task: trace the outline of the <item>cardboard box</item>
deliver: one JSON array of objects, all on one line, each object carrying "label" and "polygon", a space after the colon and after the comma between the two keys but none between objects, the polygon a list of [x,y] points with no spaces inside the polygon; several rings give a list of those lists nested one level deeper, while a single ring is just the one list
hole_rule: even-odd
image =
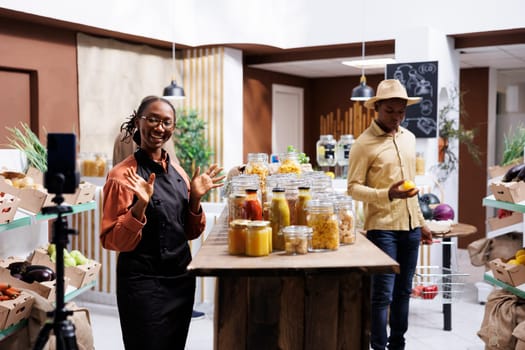
[{"label": "cardboard box", "polygon": [[[7,268],[0,267],[0,281],[7,283],[17,288],[22,289],[31,290],[35,292],[48,300],[55,301],[56,297],[56,281],[39,282],[27,283],[12,276]],[[67,276],[64,280],[66,286],[68,281],[68,280]]]},{"label": "cardboard box", "polygon": [[490,230],[495,230],[503,228],[509,226],[517,224],[522,222],[523,218],[523,214],[519,212],[513,212],[511,215],[500,219],[501,218],[493,217],[488,219],[488,223]]},{"label": "cardboard box", "polygon": [[33,213],[39,213],[44,206],[50,206],[54,205],[52,201],[54,195],[37,189],[24,188],[22,189],[16,188],[6,183],[2,177],[0,180],[0,192],[8,193],[20,199],[19,207]]},{"label": "cardboard box", "polygon": [[[101,264],[93,260],[89,260],[89,263],[72,267],[65,267],[65,275],[68,279],[68,284],[76,288],[80,288],[98,279],[99,273],[101,268]],[[51,261],[46,249],[42,248],[37,248],[34,252],[31,258],[31,263],[37,265],[42,265],[47,266],[55,270],[56,268],[55,264]]]},{"label": "cardboard box", "polygon": [[488,172],[489,178],[493,178],[500,177],[504,176],[508,170],[518,163],[511,163],[511,164],[504,166],[500,166],[496,165],[488,167]]},{"label": "cardboard box", "polygon": [[16,299],[3,301],[0,302],[0,330],[2,330],[12,326],[24,319],[28,318],[30,314],[34,299],[31,295],[22,291],[22,293]]},{"label": "cardboard box", "polygon": [[88,182],[80,182],[79,186],[74,194],[64,194],[63,196],[65,202],[71,205],[86,203],[94,200],[95,195],[96,191],[96,186]]},{"label": "cardboard box", "polygon": [[514,203],[525,201],[525,182],[521,181],[517,182],[504,182],[499,181],[491,183],[490,188],[496,200]]},{"label": "cardboard box", "polygon": [[8,193],[3,193],[5,194],[0,194],[0,224],[7,223],[13,220],[19,205],[20,199]]},{"label": "cardboard box", "polygon": [[495,278],[509,285],[514,286],[518,286],[525,283],[525,265],[514,265],[505,263],[501,259],[497,258],[489,262],[489,265],[493,273]]}]

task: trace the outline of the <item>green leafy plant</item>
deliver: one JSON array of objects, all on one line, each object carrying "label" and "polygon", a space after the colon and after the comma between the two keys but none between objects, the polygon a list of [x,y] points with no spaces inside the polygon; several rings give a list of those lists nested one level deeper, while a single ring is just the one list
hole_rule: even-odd
[{"label": "green leafy plant", "polygon": [[301,152],[298,150],[292,145],[288,145],[287,148],[287,152],[289,153],[294,152],[298,154],[298,160],[300,164],[307,164],[310,162],[310,158],[303,152]]},{"label": "green leafy plant", "polygon": [[6,129],[12,134],[6,138],[9,142],[8,146],[19,150],[25,154],[29,165],[37,169],[43,173],[47,170],[47,151],[40,141],[38,137],[30,128],[26,123],[20,122],[20,128],[16,127],[11,128],[6,126]]},{"label": "green leafy plant", "polygon": [[509,135],[505,135],[504,142],[505,150],[504,148],[502,163],[501,161],[501,166],[505,166],[514,163],[517,159],[520,163],[523,158],[524,154],[525,140],[525,127],[521,124],[513,130],[515,131]]},{"label": "green leafy plant", "polygon": [[182,167],[191,177],[197,166],[200,166],[202,170],[208,167],[211,158],[214,154],[205,136],[206,122],[198,117],[197,111],[193,110],[178,110],[176,119],[177,129],[176,136],[174,138],[176,153]]},{"label": "green leafy plant", "polygon": [[[473,140],[477,132],[477,128],[471,129],[466,129],[462,121],[468,119],[468,114],[464,108],[463,99],[464,92],[460,92],[457,87],[449,88],[449,96],[448,103],[439,110],[439,118],[438,133],[443,142],[440,146],[439,153],[440,162],[433,167],[437,172],[438,182],[444,182],[453,171],[457,170],[458,164],[458,158],[454,149],[450,146],[449,141],[455,139],[461,144],[467,147],[468,152],[477,164],[482,164],[480,159],[481,153],[478,146]],[[459,121],[451,117],[451,112],[459,112]]]}]

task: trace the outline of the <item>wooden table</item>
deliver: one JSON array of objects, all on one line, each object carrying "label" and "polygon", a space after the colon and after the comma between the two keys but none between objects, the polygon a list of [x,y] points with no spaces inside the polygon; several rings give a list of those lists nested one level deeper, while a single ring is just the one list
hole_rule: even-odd
[{"label": "wooden table", "polygon": [[433,233],[433,237],[441,238],[443,243],[442,252],[442,260],[443,264],[442,269],[443,277],[443,306],[444,330],[450,331],[452,328],[451,314],[452,314],[451,306],[452,298],[451,287],[452,277],[446,275],[451,275],[451,238],[467,236],[477,232],[477,228],[472,225],[461,223],[456,223],[451,226],[451,231],[444,233]]},{"label": "wooden table", "polygon": [[199,276],[217,276],[214,328],[214,349],[223,349],[365,349],[369,349],[370,307],[370,273],[399,272],[399,265],[359,233],[355,244],[340,247],[337,251],[290,256],[278,251],[264,257],[231,256],[227,252],[227,233],[226,216],[224,212],[189,266],[189,270]]}]

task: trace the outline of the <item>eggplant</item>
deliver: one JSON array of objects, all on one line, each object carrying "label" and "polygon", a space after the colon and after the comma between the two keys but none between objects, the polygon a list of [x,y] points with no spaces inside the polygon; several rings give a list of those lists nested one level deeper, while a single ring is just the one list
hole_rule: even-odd
[{"label": "eggplant", "polygon": [[428,220],[432,219],[433,215],[433,211],[427,203],[423,201],[419,201],[420,209],[424,218],[424,219]]},{"label": "eggplant", "polygon": [[[525,163],[521,164],[519,164],[514,166],[509,169],[503,177],[501,181],[504,182],[512,182],[525,167]],[[525,173],[523,175],[525,178]]]},{"label": "eggplant", "polygon": [[424,193],[426,194],[422,194],[419,198],[419,200],[424,202],[430,205],[435,204],[440,204],[440,200],[435,194],[431,193]]},{"label": "eggplant", "polygon": [[21,261],[23,262],[14,262],[8,265],[10,266],[6,267],[10,270],[10,273],[12,276],[17,275],[23,275],[25,272],[28,266],[30,266],[30,263],[26,261]]},{"label": "eggplant", "polygon": [[517,181],[525,181],[525,167],[523,167],[520,171],[517,176]]},{"label": "eggplant", "polygon": [[26,271],[26,272],[23,276],[22,280],[27,283],[40,282],[51,281],[55,279],[55,275],[54,271],[49,268],[44,268],[46,269],[40,268],[42,269],[34,269],[30,271]]}]

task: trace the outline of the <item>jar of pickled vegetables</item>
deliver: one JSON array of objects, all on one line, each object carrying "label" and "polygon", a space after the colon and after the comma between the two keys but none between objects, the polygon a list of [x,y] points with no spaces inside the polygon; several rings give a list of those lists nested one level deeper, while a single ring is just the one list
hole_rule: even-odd
[{"label": "jar of pickled vegetables", "polygon": [[300,186],[298,189],[299,193],[298,194],[297,201],[295,205],[295,221],[296,225],[307,225],[307,219],[306,221],[307,214],[306,210],[307,204],[312,198],[309,186]]},{"label": "jar of pickled vegetables", "polygon": [[340,244],[351,244],[355,243],[356,237],[356,232],[355,217],[353,207],[353,202],[351,197],[347,196],[343,198],[338,199],[335,203],[335,208],[338,221]]},{"label": "jar of pickled vegetables", "polygon": [[280,165],[278,169],[278,173],[284,174],[285,173],[289,173],[299,175],[301,174],[302,170],[299,160],[299,156],[297,152],[289,152],[283,153],[280,157]]},{"label": "jar of pickled vegetables", "polygon": [[305,254],[311,249],[312,228],[302,225],[293,225],[289,226],[283,227],[281,231],[284,238],[285,246],[285,252],[290,255]]},{"label": "jar of pickled vegetables", "polygon": [[270,210],[270,220],[272,231],[272,246],[273,250],[284,250],[284,239],[282,235],[280,235],[280,231],[282,227],[290,225],[290,212],[289,208],[288,203],[285,196],[285,188],[274,188],[272,191],[272,200]]},{"label": "jar of pickled vegetables", "polygon": [[246,247],[246,241],[248,226],[251,220],[245,220],[240,219],[231,221],[229,225],[228,236],[228,250],[229,254],[236,255],[244,255]]},{"label": "jar of pickled vegetables", "polygon": [[316,154],[317,158],[317,162],[320,167],[332,166],[336,166],[336,157],[335,153],[336,149],[336,142],[332,135],[328,134],[329,135],[321,135],[319,140],[317,141],[316,146],[317,151]]},{"label": "jar of pickled vegetables", "polygon": [[270,226],[268,221],[257,220],[259,221],[251,221],[248,223],[248,227],[246,239],[245,254],[248,256],[264,256],[269,255],[271,251],[270,247],[271,247],[272,230]]},{"label": "jar of pickled vegetables", "polygon": [[312,228],[312,251],[333,250],[337,250],[339,247],[339,230],[337,217],[335,214],[332,202],[317,200],[309,200],[307,208],[307,225]]}]

